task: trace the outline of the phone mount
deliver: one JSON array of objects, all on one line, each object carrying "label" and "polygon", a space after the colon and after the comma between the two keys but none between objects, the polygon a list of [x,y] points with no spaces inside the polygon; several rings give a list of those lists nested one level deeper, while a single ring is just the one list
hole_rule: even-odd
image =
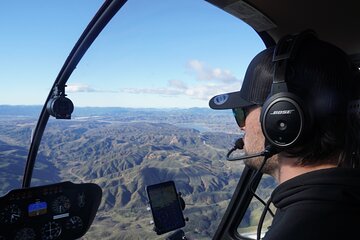
[{"label": "phone mount", "polygon": [[[183,212],[186,205],[181,193],[176,191],[175,183],[172,181],[163,182],[145,187],[148,195],[150,208],[149,206],[148,210],[151,210],[153,220],[149,223],[154,224],[153,230],[159,235],[180,229],[186,225],[186,223],[184,223],[190,219],[184,217]],[[176,238],[169,238],[172,239],[178,239]],[[177,237],[177,234],[173,235]]]},{"label": "phone mount", "polygon": [[[167,237],[166,240],[187,240],[186,235],[185,237],[185,232],[183,230],[179,229]],[[182,193],[180,192],[178,192],[178,196],[180,204],[182,211],[184,211],[186,204],[183,198],[182,197]],[[183,219],[186,221],[189,221],[189,218],[187,217]]]},{"label": "phone mount", "polygon": [[[166,240],[186,240],[185,234],[181,229],[179,230],[178,230],[171,235],[166,238]],[[177,195],[179,202],[179,206],[181,207],[182,213],[186,207],[186,205],[185,201],[182,197],[182,193],[178,191]],[[153,230],[159,235],[166,233],[161,229],[155,226],[154,225]],[[184,222],[184,223],[189,221],[189,218],[182,215],[182,219]],[[181,217],[177,214],[174,214],[173,217],[176,218],[180,218]],[[184,233],[183,236],[184,237],[179,237],[182,235],[181,232]],[[155,221],[151,221],[151,224],[155,223],[153,222]],[[151,210],[151,206],[148,210],[150,211]],[[174,221],[178,221],[175,219],[174,219]],[[171,212],[170,213],[171,215]]]},{"label": "phone mount", "polygon": [[166,240],[187,240],[186,235],[185,237],[185,233],[184,231],[180,229],[180,230],[175,231],[175,232],[166,238]]},{"label": "phone mount", "polygon": [[[182,197],[182,193],[180,192],[178,192],[178,197],[182,211],[183,209],[183,212],[186,206],[186,204],[183,198]],[[186,220],[187,218],[185,220],[187,221],[189,220]]]}]

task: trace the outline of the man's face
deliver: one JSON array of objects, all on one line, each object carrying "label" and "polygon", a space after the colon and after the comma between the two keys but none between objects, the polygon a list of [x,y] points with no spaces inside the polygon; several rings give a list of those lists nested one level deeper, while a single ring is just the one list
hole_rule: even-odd
[{"label": "man's face", "polygon": [[[252,154],[259,153],[264,151],[264,147],[265,139],[261,127],[260,121],[261,107],[254,107],[248,110],[248,114],[245,121],[245,127],[240,128],[245,131],[244,142],[244,149],[247,154]],[[267,160],[262,172],[272,175],[276,174],[278,167],[277,155],[276,155]],[[265,157],[257,157],[245,160],[245,164],[251,167],[258,169],[262,163]]]}]

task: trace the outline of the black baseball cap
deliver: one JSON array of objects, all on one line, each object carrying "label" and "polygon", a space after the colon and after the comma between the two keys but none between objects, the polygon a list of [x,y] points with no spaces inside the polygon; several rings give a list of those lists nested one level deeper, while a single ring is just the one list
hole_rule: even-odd
[{"label": "black baseball cap", "polygon": [[250,63],[245,74],[242,86],[240,91],[227,93],[215,96],[210,99],[209,104],[210,108],[215,109],[230,109],[242,107],[246,107],[254,105],[262,105],[265,101],[270,93],[273,80],[273,64],[272,60],[274,48],[268,48],[256,55]]}]

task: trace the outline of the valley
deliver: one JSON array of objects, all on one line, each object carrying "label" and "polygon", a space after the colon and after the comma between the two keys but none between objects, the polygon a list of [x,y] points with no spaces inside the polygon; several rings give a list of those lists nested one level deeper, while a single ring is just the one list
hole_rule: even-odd
[{"label": "valley", "polygon": [[[158,236],[152,231],[151,214],[146,210],[147,204],[146,186],[172,179],[187,204],[184,215],[190,219],[184,231],[194,239],[209,239],[213,236],[229,202],[244,167],[242,162],[227,162],[224,157],[240,133],[230,113],[219,112],[206,109],[173,109],[169,110],[149,109],[90,109],[79,109],[73,120],[50,120],[45,131],[39,151],[32,182],[32,186],[60,181],[85,182],[97,183],[103,190],[102,201],[93,225],[83,239],[164,239],[164,236]],[[0,143],[1,193],[5,194],[8,190],[21,186],[22,175],[33,129],[36,123],[34,115],[16,115],[14,109],[12,114],[0,117]]]}]

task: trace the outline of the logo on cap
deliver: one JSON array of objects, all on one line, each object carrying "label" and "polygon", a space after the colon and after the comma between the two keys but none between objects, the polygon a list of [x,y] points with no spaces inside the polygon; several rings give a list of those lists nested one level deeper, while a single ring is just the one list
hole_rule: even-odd
[{"label": "logo on cap", "polygon": [[213,100],[216,105],[221,105],[225,103],[229,98],[229,95],[227,94],[221,94],[223,95],[219,95],[214,98],[214,100]]}]

